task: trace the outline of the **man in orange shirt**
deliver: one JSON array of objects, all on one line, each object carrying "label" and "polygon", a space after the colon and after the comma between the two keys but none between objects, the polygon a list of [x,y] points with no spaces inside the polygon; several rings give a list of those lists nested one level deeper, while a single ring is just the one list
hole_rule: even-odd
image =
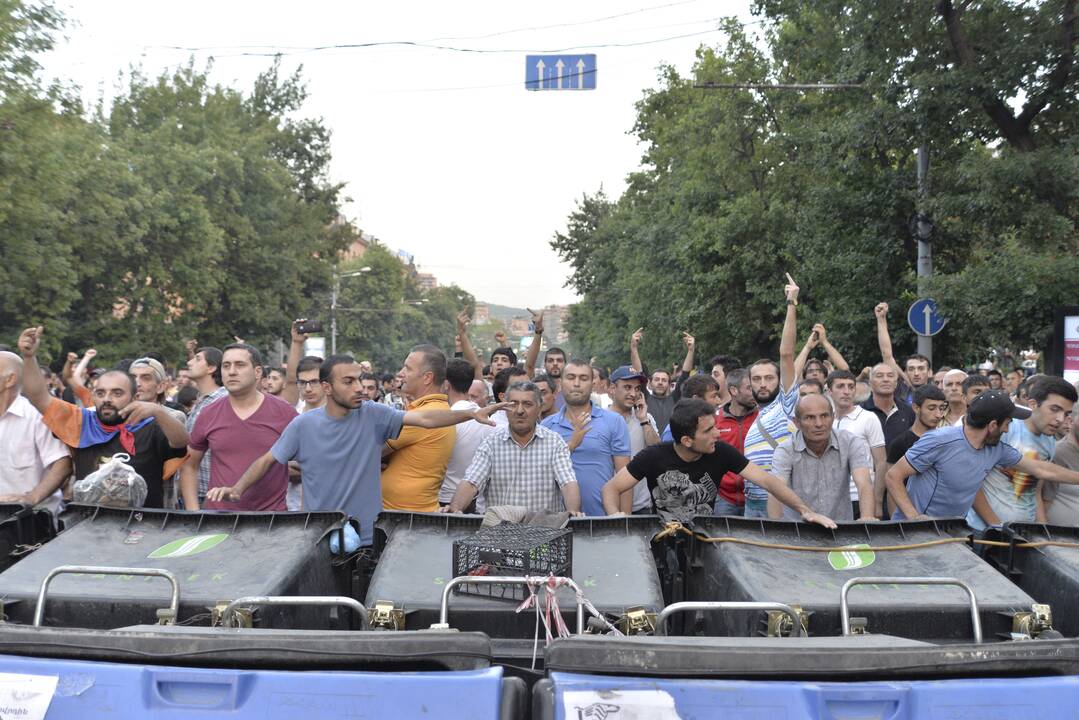
[{"label": "man in orange shirt", "polygon": [[[431,429],[412,426],[405,426],[397,439],[388,441],[383,448],[383,457],[388,463],[381,476],[383,507],[388,510],[398,510],[422,512],[437,512],[439,507],[438,495],[456,439],[456,431],[453,426]],[[447,395],[441,392],[446,374],[446,357],[442,351],[431,345],[418,345],[411,350],[399,375],[403,377],[402,392],[413,399],[405,409],[412,411],[450,410]]]}]

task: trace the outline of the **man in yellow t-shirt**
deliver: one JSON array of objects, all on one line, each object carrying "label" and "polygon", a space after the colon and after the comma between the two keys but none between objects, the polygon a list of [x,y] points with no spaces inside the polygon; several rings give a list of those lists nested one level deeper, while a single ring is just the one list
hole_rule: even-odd
[{"label": "man in yellow t-shirt", "polygon": [[[398,438],[387,442],[383,449],[383,456],[388,463],[381,476],[383,509],[425,512],[436,512],[439,506],[438,495],[455,442],[456,431],[453,426],[434,429],[408,426],[403,428]],[[442,391],[446,370],[446,358],[442,351],[431,345],[420,345],[413,348],[406,358],[401,374],[403,378],[402,392],[415,399],[405,409],[420,412],[450,409],[447,397]]]}]

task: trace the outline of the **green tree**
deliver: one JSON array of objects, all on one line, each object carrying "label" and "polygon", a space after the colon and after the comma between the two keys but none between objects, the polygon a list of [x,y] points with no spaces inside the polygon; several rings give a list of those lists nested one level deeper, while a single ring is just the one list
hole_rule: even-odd
[{"label": "green tree", "polygon": [[456,327],[456,315],[461,310],[471,313],[475,304],[473,296],[455,286],[441,287],[421,293],[413,276],[413,270],[381,244],[370,245],[361,257],[341,265],[340,272],[344,273],[369,268],[360,274],[341,279],[338,318],[338,352],[350,352],[360,359],[368,359],[381,371],[396,372],[413,346],[424,343],[434,344],[452,357]]},{"label": "green tree", "polygon": [[[641,347],[646,363],[668,362],[680,355],[677,330],[687,329],[697,335],[700,359],[722,350],[749,360],[760,354],[774,354],[782,309],[780,290],[786,270],[803,286],[802,338],[820,320],[853,363],[877,357],[872,307],[883,299],[900,308],[915,297],[913,219],[918,208],[913,149],[926,142],[933,158],[926,209],[935,220],[936,297],[952,321],[935,344],[937,362],[960,362],[995,344],[1042,344],[1049,331],[1052,305],[1075,300],[1066,280],[1079,274],[1079,242],[1074,228],[1079,167],[1076,150],[1076,83],[1070,60],[1075,44],[1075,2],[927,4],[780,0],[762,0],[755,5],[765,28],[764,44],[753,41],[737,23],[726,23],[726,41],[718,48],[701,48],[689,78],[664,67],[659,88],[644,93],[634,130],[646,149],[641,168],[630,176],[626,192],[616,202],[586,197],[551,244],[573,267],[570,283],[584,298],[570,316],[570,332],[606,362],[623,362],[629,333],[643,325],[650,339]],[[743,89],[700,90],[702,84],[797,83],[822,81],[853,83],[858,87],[830,92],[790,92]],[[893,315],[896,352],[912,351],[915,343]],[[1012,275],[989,291],[986,284],[993,270]],[[1002,116],[996,97],[1002,101],[1015,123]]]}]

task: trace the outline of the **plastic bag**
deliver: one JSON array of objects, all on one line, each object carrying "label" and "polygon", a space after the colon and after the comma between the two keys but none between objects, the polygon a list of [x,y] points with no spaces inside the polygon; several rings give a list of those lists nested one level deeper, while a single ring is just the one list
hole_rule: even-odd
[{"label": "plastic bag", "polygon": [[145,502],[148,492],[146,481],[128,463],[130,456],[124,453],[118,453],[95,471],[73,485],[74,501],[78,503],[95,504],[116,507],[141,507]]}]

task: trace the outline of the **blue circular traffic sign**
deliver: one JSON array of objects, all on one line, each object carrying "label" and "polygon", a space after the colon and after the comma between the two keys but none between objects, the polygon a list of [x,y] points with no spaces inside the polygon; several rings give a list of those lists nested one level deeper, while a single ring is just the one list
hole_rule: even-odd
[{"label": "blue circular traffic sign", "polygon": [[926,298],[915,301],[910,307],[907,314],[908,324],[915,333],[921,336],[932,336],[938,334],[948,322],[939,313],[937,305],[934,300]]}]

